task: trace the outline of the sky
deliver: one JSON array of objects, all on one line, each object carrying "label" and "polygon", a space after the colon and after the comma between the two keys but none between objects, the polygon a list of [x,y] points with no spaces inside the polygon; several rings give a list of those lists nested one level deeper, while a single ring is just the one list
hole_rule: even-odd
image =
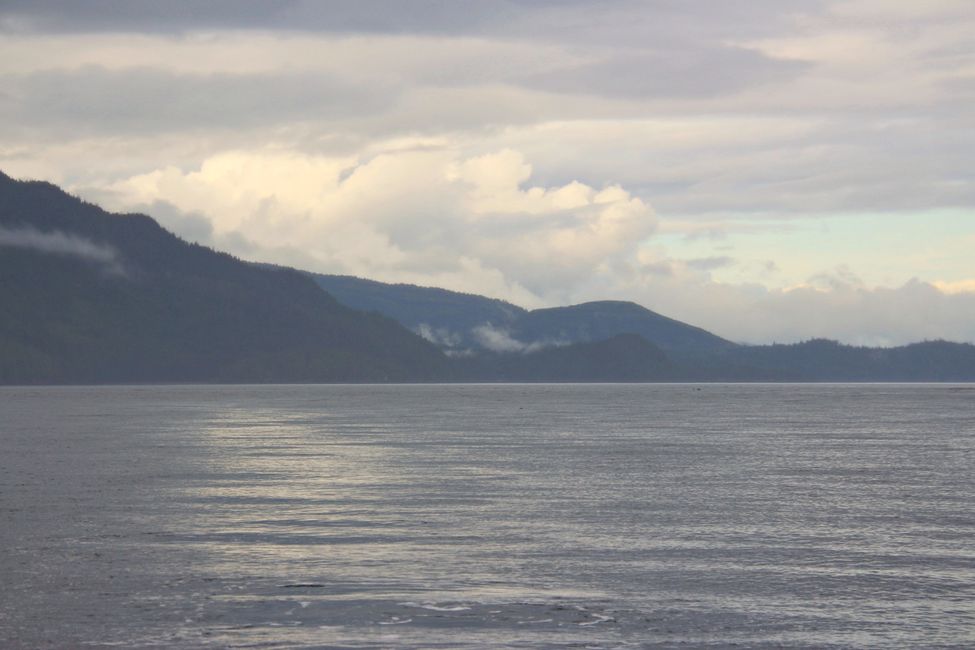
[{"label": "sky", "polygon": [[531,308],[603,299],[628,300],[743,343],[793,342],[822,336],[853,344],[892,345],[934,338],[975,342],[975,3],[970,0],[447,0],[215,0],[211,2],[0,0],[0,170],[14,177],[47,180],[112,211],[148,213],[180,236],[239,256],[316,271],[441,287],[500,298]]}]

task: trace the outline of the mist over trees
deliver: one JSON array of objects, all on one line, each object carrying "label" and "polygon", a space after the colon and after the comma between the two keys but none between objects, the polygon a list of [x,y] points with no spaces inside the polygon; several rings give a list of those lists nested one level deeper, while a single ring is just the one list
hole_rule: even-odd
[{"label": "mist over trees", "polygon": [[344,276],[315,276],[291,269],[250,263],[176,237],[143,214],[110,214],[47,183],[17,181],[0,175],[0,383],[510,381],[958,381],[975,379],[975,346],[934,340],[895,348],[854,347],[820,339],[789,345],[743,346],[625,301],[605,301],[530,311],[504,301],[432,288],[388,284]]}]

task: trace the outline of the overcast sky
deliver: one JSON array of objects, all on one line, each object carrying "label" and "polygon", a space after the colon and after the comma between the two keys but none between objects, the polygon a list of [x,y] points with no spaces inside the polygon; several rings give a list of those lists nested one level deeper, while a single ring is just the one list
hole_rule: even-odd
[{"label": "overcast sky", "polygon": [[456,0],[238,1],[189,2],[0,0],[0,169],[15,177],[46,179],[113,210],[146,212],[182,236],[244,257],[319,271],[438,286],[502,298],[530,308],[607,298],[626,299],[741,342],[788,342],[823,336],[854,343],[889,345],[929,338],[975,341],[975,2],[968,0]]}]

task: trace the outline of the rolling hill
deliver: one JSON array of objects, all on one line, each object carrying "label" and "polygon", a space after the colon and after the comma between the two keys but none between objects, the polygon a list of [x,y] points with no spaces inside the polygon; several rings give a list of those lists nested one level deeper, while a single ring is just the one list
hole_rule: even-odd
[{"label": "rolling hill", "polygon": [[564,307],[528,310],[500,300],[441,289],[402,284],[389,284],[347,276],[313,274],[314,281],[339,300],[352,307],[384,314],[426,337],[448,351],[512,351],[520,347],[524,350],[600,341],[624,334],[635,334],[670,354],[681,356],[694,356],[732,348],[734,344],[704,330],[661,315],[634,303],[622,301],[599,301]]}]

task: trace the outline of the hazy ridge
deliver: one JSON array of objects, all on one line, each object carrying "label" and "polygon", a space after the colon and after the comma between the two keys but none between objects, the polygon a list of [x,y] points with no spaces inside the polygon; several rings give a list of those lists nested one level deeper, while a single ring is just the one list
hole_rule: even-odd
[{"label": "hazy ridge", "polygon": [[433,288],[389,284],[345,276],[310,275],[290,269],[251,264],[174,236],[146,215],[112,215],[47,183],[16,181],[0,173],[0,383],[11,383],[478,381],[975,381],[975,345],[934,341],[893,348],[863,348],[818,339],[790,345],[742,346],[629,302],[603,301],[532,311],[496,299]]}]

